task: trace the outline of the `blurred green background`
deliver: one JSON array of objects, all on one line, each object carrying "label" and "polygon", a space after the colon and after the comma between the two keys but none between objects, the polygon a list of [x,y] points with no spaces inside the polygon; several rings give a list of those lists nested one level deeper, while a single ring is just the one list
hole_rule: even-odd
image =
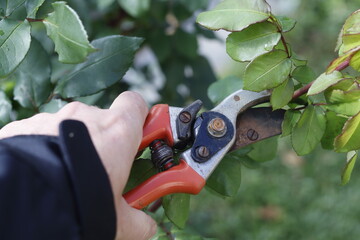
[{"label": "blurred green background", "polygon": [[360,231],[358,225],[360,221],[360,209],[359,205],[360,195],[358,188],[360,183],[359,172],[359,166],[355,167],[353,176],[349,184],[345,186],[340,186],[340,177],[342,168],[345,162],[345,156],[318,149],[312,154],[305,157],[298,157],[290,148],[288,143],[291,139],[283,138],[278,150],[278,157],[270,162],[264,163],[257,169],[242,168],[242,184],[236,197],[224,199],[204,191],[198,196],[192,198],[191,207],[191,214],[188,224],[189,230],[199,232],[202,236],[213,237],[220,239],[265,239],[269,240],[284,239],[303,239],[314,240],[345,239],[352,240],[359,239]]},{"label": "blurred green background", "polygon": [[[360,216],[359,165],[355,166],[353,175],[348,185],[342,187],[340,178],[342,169],[345,163],[345,155],[331,152],[318,148],[314,153],[304,157],[298,157],[291,148],[289,138],[282,138],[280,142],[277,159],[264,163],[257,169],[242,168],[242,181],[240,190],[236,197],[224,199],[204,191],[198,196],[192,198],[191,207],[191,214],[188,224],[188,229],[204,236],[227,239],[281,240],[285,239],[330,240],[340,239],[355,240],[360,238]],[[345,19],[354,11],[360,8],[360,0],[354,0],[343,1],[335,0],[289,1],[283,0],[268,1],[274,13],[291,17],[297,20],[296,28],[287,35],[286,39],[298,55],[309,60],[309,64],[318,75],[322,73],[331,60],[336,57],[334,49],[338,34]],[[236,72],[240,77],[243,67],[239,63],[228,63],[232,67],[227,67],[220,74],[224,76]]]}]

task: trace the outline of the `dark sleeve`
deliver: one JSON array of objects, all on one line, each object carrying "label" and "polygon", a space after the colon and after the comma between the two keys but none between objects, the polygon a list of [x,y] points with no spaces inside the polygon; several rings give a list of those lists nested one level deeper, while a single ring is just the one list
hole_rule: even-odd
[{"label": "dark sleeve", "polygon": [[45,239],[59,240],[82,239],[114,239],[116,231],[116,217],[112,191],[108,177],[95,149],[84,124],[78,121],[68,120],[61,123],[59,137],[43,136],[38,135],[18,136],[1,140],[0,145],[0,239],[34,239],[38,240]]}]

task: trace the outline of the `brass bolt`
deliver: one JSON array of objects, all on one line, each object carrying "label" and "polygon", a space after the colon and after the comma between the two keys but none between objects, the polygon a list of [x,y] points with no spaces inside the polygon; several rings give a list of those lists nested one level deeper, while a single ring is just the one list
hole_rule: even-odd
[{"label": "brass bolt", "polygon": [[227,130],[226,124],[223,119],[222,119],[218,117],[211,120],[208,125],[208,131],[212,136],[217,137],[221,137],[225,135]]}]

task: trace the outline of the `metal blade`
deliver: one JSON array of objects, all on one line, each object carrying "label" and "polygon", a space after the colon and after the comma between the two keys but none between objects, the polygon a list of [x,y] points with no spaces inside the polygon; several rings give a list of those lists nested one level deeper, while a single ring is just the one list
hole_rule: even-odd
[{"label": "metal blade", "polygon": [[236,138],[234,144],[230,150],[231,151],[244,147],[248,145],[262,140],[273,136],[280,135],[282,131],[282,124],[284,117],[285,110],[278,110],[272,111],[272,109],[268,107],[262,108],[252,108],[248,109],[241,114],[237,116],[236,127]]}]

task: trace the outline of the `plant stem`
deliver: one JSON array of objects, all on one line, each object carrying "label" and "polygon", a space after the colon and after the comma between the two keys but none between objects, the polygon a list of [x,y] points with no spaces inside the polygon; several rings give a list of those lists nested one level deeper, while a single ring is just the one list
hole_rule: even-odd
[{"label": "plant stem", "polygon": [[289,58],[290,58],[290,54],[289,50],[287,46],[287,44],[283,35],[282,33],[281,36],[281,40],[285,50]]},{"label": "plant stem", "polygon": [[168,230],[163,222],[162,221],[159,225],[162,229],[167,235],[167,237],[171,240],[175,240],[174,236],[172,235],[171,231]]},{"label": "plant stem", "polygon": [[160,207],[162,204],[162,200],[161,198],[157,200],[148,208],[148,211],[153,213],[157,211]]},{"label": "plant stem", "polygon": [[[299,97],[308,92],[309,89],[312,85],[314,81],[311,82],[303,87],[295,91],[292,98],[293,100]],[[339,65],[335,70],[340,71],[341,71],[348,67],[350,62],[350,60],[346,60],[346,61]]]},{"label": "plant stem", "polygon": [[45,20],[43,19],[35,19],[31,18],[27,18],[25,19],[29,22],[42,22]]},{"label": "plant stem", "polygon": [[276,18],[272,15],[271,14],[270,19],[273,21],[277,28],[279,33],[280,33],[281,37],[281,41],[288,56],[290,59],[290,52],[287,46],[287,44],[280,25]]},{"label": "plant stem", "polygon": [[350,60],[352,58],[348,58],[348,59],[339,65],[337,66],[335,70],[339,71],[343,70],[349,66]]},{"label": "plant stem", "polygon": [[314,81],[311,82],[303,87],[295,91],[293,95],[292,100],[296,99],[297,98],[298,98],[304,94],[308,92],[309,89],[312,85]]}]

